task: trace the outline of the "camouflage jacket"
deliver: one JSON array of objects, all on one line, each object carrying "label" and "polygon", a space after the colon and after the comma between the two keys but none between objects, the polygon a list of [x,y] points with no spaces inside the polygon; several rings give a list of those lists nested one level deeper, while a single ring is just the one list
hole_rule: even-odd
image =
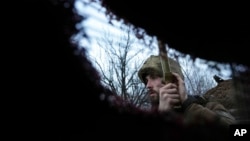
[{"label": "camouflage jacket", "polygon": [[182,109],[184,113],[185,121],[186,122],[189,124],[199,124],[199,125],[212,123],[216,123],[220,124],[224,126],[228,126],[235,123],[235,119],[225,107],[220,103],[213,101],[209,101],[204,98],[200,96],[189,96],[187,100],[183,103],[182,108]]}]

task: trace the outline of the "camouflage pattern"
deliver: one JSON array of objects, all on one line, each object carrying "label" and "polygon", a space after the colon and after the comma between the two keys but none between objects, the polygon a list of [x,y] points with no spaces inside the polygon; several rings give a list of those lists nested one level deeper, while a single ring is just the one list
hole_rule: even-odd
[{"label": "camouflage pattern", "polygon": [[192,103],[184,112],[185,119],[188,124],[197,124],[199,125],[212,123],[216,122],[220,125],[224,126],[225,127],[229,127],[229,125],[236,123],[236,121],[235,119],[225,107],[221,104],[217,102],[212,101],[208,101],[204,106],[200,104],[196,103]]},{"label": "camouflage pattern", "polygon": [[237,108],[237,103],[235,97],[235,92],[232,78],[227,80],[223,80],[225,81],[218,83],[218,85],[208,90],[203,96],[210,101],[216,101],[224,105],[224,107],[228,109],[233,113]]},{"label": "camouflage pattern", "polygon": [[[145,77],[149,74],[155,74],[161,77],[163,76],[162,68],[160,60],[160,57],[155,55],[151,55],[144,63],[140,70],[138,71],[138,75],[141,81],[145,84]],[[184,76],[181,70],[181,67],[179,63],[171,58],[168,58],[171,72],[174,72],[179,74],[182,78],[183,80],[184,78]]]},{"label": "camouflage pattern", "polygon": [[[183,103],[182,107],[183,111],[182,111],[185,117],[185,121],[189,124],[207,124],[215,122],[226,127],[229,127],[229,125],[235,123],[235,119],[226,107],[222,104],[217,101],[210,101],[204,97],[202,96],[190,96],[189,94],[189,98]],[[145,84],[145,78],[148,74],[155,75],[162,77],[162,70],[159,56],[151,55],[144,63],[140,70],[138,71],[138,75],[141,81]],[[184,80],[184,76],[181,70],[181,68],[180,64],[176,61],[170,58],[169,59],[169,63],[171,72],[173,72],[178,73]],[[188,103],[189,104],[185,104],[185,109],[184,107],[184,103]]]}]

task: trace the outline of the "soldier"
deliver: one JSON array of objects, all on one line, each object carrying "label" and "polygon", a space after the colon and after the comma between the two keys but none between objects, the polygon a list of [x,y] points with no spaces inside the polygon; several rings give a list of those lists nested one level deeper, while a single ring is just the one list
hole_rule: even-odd
[{"label": "soldier", "polygon": [[176,78],[174,82],[163,82],[163,76],[162,65],[160,61],[160,56],[151,55],[144,63],[142,67],[138,70],[138,75],[140,79],[146,86],[153,110],[159,111],[161,113],[165,113],[174,111],[174,112],[182,114],[186,123],[205,124],[217,122],[220,124],[227,126],[234,123],[235,119],[223,105],[217,102],[208,101],[201,96],[193,96],[187,94],[183,74],[181,70],[180,64],[174,60],[170,58],[168,59],[172,75]]}]

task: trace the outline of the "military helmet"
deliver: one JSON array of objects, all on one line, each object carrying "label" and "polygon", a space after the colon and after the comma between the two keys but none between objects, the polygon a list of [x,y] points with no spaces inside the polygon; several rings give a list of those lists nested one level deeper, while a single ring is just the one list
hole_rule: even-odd
[{"label": "military helmet", "polygon": [[[150,74],[150,75],[154,75],[158,76],[163,77],[162,66],[161,67],[160,57],[155,55],[151,55],[144,63],[138,72],[138,75],[141,81],[145,84],[146,84],[145,77]],[[184,78],[184,76],[181,70],[181,67],[179,63],[171,58],[168,58],[171,72],[174,72],[180,75],[183,80]]]}]

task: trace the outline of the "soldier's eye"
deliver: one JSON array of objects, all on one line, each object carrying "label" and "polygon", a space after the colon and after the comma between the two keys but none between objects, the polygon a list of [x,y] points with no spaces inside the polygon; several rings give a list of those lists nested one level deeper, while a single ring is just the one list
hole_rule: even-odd
[{"label": "soldier's eye", "polygon": [[150,79],[156,79],[158,77],[156,75],[152,75],[151,74]]}]

